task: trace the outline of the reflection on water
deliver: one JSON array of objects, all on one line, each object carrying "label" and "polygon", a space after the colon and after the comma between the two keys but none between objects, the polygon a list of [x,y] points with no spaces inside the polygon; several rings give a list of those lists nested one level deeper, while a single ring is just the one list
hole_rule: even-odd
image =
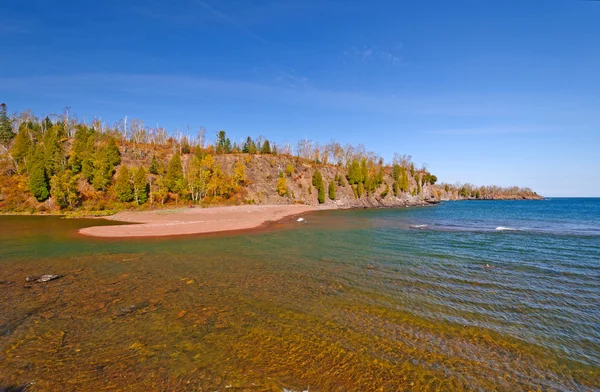
[{"label": "reflection on water", "polygon": [[[53,218],[0,218],[0,264],[0,386],[32,384],[31,390],[218,390],[389,390],[599,390],[600,266],[567,263],[585,248],[589,258],[597,257],[600,250],[594,238],[537,237],[520,234],[462,233],[396,228],[391,222],[418,217],[421,210],[399,211],[355,211],[319,213],[307,216],[307,224],[291,222],[257,233],[229,236],[195,236],[155,240],[100,240],[78,237],[75,229],[91,223]],[[63,278],[43,284],[25,282],[25,277],[46,273],[65,274]],[[534,257],[526,251],[534,246],[541,252]],[[556,249],[550,253],[549,240]]]}]

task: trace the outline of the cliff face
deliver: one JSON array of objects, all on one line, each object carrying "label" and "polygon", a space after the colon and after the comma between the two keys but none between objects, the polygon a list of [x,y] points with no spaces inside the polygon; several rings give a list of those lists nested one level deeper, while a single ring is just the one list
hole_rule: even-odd
[{"label": "cliff face", "polygon": [[[289,156],[272,156],[254,155],[250,156],[243,154],[241,155],[224,155],[215,157],[215,161],[220,164],[224,171],[230,173],[238,160],[244,159],[246,167],[246,200],[258,204],[292,204],[297,203],[316,206],[322,205],[328,208],[369,208],[415,206],[431,204],[439,201],[435,188],[429,184],[423,185],[421,193],[415,196],[408,193],[399,192],[397,197],[393,193],[393,179],[390,167],[384,171],[384,181],[375,191],[357,198],[353,189],[345,179],[347,169],[329,165],[319,165],[303,162]],[[325,202],[320,205],[316,188],[312,184],[313,173],[318,169],[321,174],[326,189]],[[280,196],[277,191],[277,183],[280,173],[285,172],[287,165],[293,165],[294,171],[289,175],[285,175],[288,195]],[[331,181],[336,183],[336,196],[334,200],[330,200],[327,189]],[[417,185],[413,177],[409,176],[411,187],[416,189]],[[345,177],[342,181],[343,185],[338,185],[335,180],[337,176]]]}]

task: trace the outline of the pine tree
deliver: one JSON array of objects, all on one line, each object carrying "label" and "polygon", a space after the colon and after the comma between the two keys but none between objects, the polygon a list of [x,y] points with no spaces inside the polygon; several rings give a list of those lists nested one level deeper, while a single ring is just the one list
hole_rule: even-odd
[{"label": "pine tree", "polygon": [[180,157],[178,153],[176,153],[169,162],[166,175],[165,176],[165,183],[170,192],[177,192],[181,190],[178,187],[181,183],[183,179],[183,174],[182,165]]},{"label": "pine tree", "polygon": [[261,148],[261,154],[271,154],[271,149],[270,142],[267,140],[265,140]]},{"label": "pine tree", "polygon": [[49,183],[44,164],[44,154],[42,146],[38,145],[35,151],[29,170],[29,188],[33,196],[40,202],[47,200],[50,195],[49,188]]},{"label": "pine tree", "polygon": [[0,144],[7,146],[15,136],[15,134],[12,129],[12,123],[7,113],[7,107],[5,103],[1,103],[0,106]]},{"label": "pine tree", "polygon": [[159,163],[156,157],[157,156],[153,156],[149,167],[149,172],[154,175],[158,175],[159,173]]},{"label": "pine tree", "polygon": [[131,174],[127,166],[123,165],[120,169],[116,179],[115,188],[116,195],[119,201],[124,202],[131,202],[134,198],[134,190],[132,182]]},{"label": "pine tree", "polygon": [[336,198],[336,188],[335,183],[332,179],[329,184],[329,197],[331,200],[335,200]]},{"label": "pine tree", "polygon": [[18,169],[20,173],[24,173],[26,169],[24,164],[25,160],[33,145],[32,140],[32,136],[29,129],[25,127],[22,127],[14,140],[14,143],[11,150],[11,154],[19,166]]},{"label": "pine tree", "polygon": [[138,205],[146,203],[148,199],[148,187],[145,169],[141,165],[135,172],[133,182],[134,197],[136,202]]},{"label": "pine tree", "polygon": [[120,156],[120,152],[116,143],[116,139],[113,137],[109,137],[108,144],[107,144],[105,152],[107,160],[107,164],[111,166],[111,168],[119,165],[121,161]]}]

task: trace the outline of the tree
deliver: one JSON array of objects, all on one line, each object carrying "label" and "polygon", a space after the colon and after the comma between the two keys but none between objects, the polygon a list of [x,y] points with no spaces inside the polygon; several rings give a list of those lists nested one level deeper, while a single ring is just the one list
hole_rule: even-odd
[{"label": "tree", "polygon": [[181,190],[178,187],[181,183],[183,179],[182,163],[180,157],[178,153],[176,153],[169,162],[166,175],[165,176],[165,183],[170,192],[177,192]]},{"label": "tree", "polygon": [[36,199],[41,202],[47,200],[50,195],[49,188],[49,183],[44,164],[44,156],[42,146],[38,144],[29,171],[29,190]]},{"label": "tree", "polygon": [[116,195],[119,201],[124,202],[130,202],[134,200],[134,188],[132,182],[131,174],[127,166],[123,165],[120,169],[116,180],[115,189]]},{"label": "tree", "polygon": [[12,129],[12,123],[7,113],[7,107],[5,103],[1,103],[0,106],[0,144],[7,146],[15,136],[15,134]]},{"label": "tree", "polygon": [[148,200],[148,188],[147,177],[145,169],[141,165],[135,172],[133,182],[133,186],[134,196],[135,200],[138,205],[143,204]]},{"label": "tree", "polygon": [[286,196],[288,193],[286,178],[283,173],[280,173],[279,178],[277,182],[277,191],[280,196]]},{"label": "tree", "polygon": [[261,150],[261,154],[271,154],[271,148],[270,144],[268,140],[265,140],[263,144],[262,145]]},{"label": "tree", "polygon": [[154,175],[158,175],[159,173],[159,163],[155,155],[153,155],[149,168],[149,172]]},{"label": "tree", "polygon": [[294,172],[295,170],[294,166],[290,163],[288,163],[286,167],[286,168],[285,172],[287,176],[291,176]]},{"label": "tree", "polygon": [[385,199],[384,198],[389,194],[389,186],[386,182],[385,187],[384,191],[381,194],[381,198]]},{"label": "tree", "polygon": [[216,150],[217,154],[227,154],[231,153],[231,148],[232,150],[230,139],[226,137],[226,132],[222,130],[217,133],[217,137]]},{"label": "tree", "polygon": [[107,159],[107,163],[112,167],[119,165],[121,161],[120,156],[120,152],[116,143],[116,139],[111,136],[108,141],[105,152]]},{"label": "tree", "polygon": [[77,206],[81,198],[77,184],[77,180],[78,176],[73,174],[72,170],[65,170],[63,173],[53,176],[50,182],[51,186],[51,195],[56,204],[62,209],[70,207],[73,208]]},{"label": "tree", "polygon": [[335,200],[336,198],[336,188],[335,183],[332,179],[329,184],[329,197],[331,200]]},{"label": "tree", "polygon": [[26,156],[30,153],[33,145],[32,140],[32,136],[29,129],[25,127],[22,127],[14,140],[14,143],[11,150],[11,153],[18,166],[18,171],[23,172],[25,168],[24,166]]},{"label": "tree", "polygon": [[256,154],[257,150],[256,144],[255,143],[250,136],[248,136],[242,148],[242,153]]},{"label": "tree", "polygon": [[236,185],[236,186],[240,184],[244,184],[246,180],[246,170],[245,172],[246,167],[243,161],[244,160],[239,159],[236,163],[234,167],[234,181]]}]

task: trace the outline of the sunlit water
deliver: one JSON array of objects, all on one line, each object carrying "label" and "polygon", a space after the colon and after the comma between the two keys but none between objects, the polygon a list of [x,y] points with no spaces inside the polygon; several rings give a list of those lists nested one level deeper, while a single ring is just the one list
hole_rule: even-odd
[{"label": "sunlit water", "polygon": [[[162,239],[106,240],[78,236],[78,227],[112,223],[99,220],[67,220],[54,217],[0,217],[0,386],[32,384],[30,390],[46,391],[63,390],[223,390],[454,390],[563,390],[600,391],[600,199],[556,199],[544,201],[502,202],[449,202],[432,208],[320,212],[305,216],[305,222],[290,220],[257,232],[223,236],[191,236]],[[25,283],[27,275],[64,274],[63,278],[46,283]]]}]

